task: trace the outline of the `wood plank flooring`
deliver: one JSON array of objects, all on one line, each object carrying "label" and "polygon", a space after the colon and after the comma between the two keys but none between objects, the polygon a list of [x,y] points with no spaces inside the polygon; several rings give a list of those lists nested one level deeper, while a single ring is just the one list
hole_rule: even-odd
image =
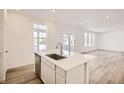
[{"label": "wood plank flooring", "polygon": [[7,84],[42,84],[43,83],[36,75],[34,71],[34,65],[27,65],[29,66],[25,66],[17,68],[12,69],[7,71],[7,73],[6,80],[0,83]]},{"label": "wood plank flooring", "polygon": [[[90,84],[124,84],[124,53],[119,52],[105,51],[99,50],[95,50],[97,51],[94,51],[86,53],[86,54],[91,55],[97,56],[97,59],[93,60],[88,64],[90,68],[89,71],[90,69]],[[42,84],[43,82],[38,78],[34,72],[34,65],[28,65],[30,66],[26,66],[13,69],[9,70],[8,70],[7,74],[6,79],[5,81],[1,82],[0,83],[11,84]]]},{"label": "wood plank flooring", "polygon": [[90,83],[93,84],[124,84],[124,53],[119,52],[107,51],[97,50],[99,51],[95,51],[87,53],[85,54],[97,56],[97,59],[96,59],[89,63],[90,71]]}]

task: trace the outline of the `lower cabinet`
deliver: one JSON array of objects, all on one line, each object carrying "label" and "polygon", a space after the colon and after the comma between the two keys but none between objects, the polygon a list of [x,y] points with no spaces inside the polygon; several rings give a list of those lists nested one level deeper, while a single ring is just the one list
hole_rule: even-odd
[{"label": "lower cabinet", "polygon": [[41,78],[44,83],[46,83],[47,79],[47,74],[46,76],[47,71],[46,68],[46,64],[42,62],[41,63]]},{"label": "lower cabinet", "polygon": [[84,75],[85,75],[84,71],[85,71],[84,65],[81,65],[73,69],[66,71],[63,69],[57,66],[51,62],[45,59],[42,59],[41,57],[41,77],[42,81],[46,84],[84,84],[85,79]]},{"label": "lower cabinet", "polygon": [[43,58],[41,58],[41,77],[42,81],[46,84],[56,84],[54,83],[59,84],[65,84],[65,70],[64,72],[61,68],[60,69],[57,65],[55,69],[55,65]]},{"label": "lower cabinet", "polygon": [[46,77],[47,75],[46,80],[47,78],[46,83],[49,84],[55,84],[55,71],[49,67],[47,65],[46,70],[47,70]]},{"label": "lower cabinet", "polygon": [[55,84],[55,73],[54,69],[50,68],[48,65],[43,62],[41,62],[41,79],[42,79],[44,83],[49,84]]},{"label": "lower cabinet", "polygon": [[61,76],[58,74],[56,74],[56,84],[65,84],[65,79]]}]

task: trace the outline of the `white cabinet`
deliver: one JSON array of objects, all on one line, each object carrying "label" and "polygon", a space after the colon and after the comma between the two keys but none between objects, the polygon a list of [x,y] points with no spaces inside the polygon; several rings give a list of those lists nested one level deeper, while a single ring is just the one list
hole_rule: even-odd
[{"label": "white cabinet", "polygon": [[47,80],[47,73],[46,75],[47,71],[46,69],[47,65],[45,63],[41,62],[41,78],[45,84]]},{"label": "white cabinet", "polygon": [[85,74],[86,76],[85,69],[87,69],[83,66],[85,66],[84,64],[76,67],[67,71],[66,71],[62,68],[58,66],[46,59],[41,57],[41,78],[45,84],[84,84],[86,80],[85,79]]},{"label": "white cabinet", "polygon": [[49,84],[55,84],[55,71],[49,67],[47,65],[46,67],[46,73],[47,71],[46,76],[46,83]]},{"label": "white cabinet", "polygon": [[[41,79],[42,79],[44,83],[49,84],[55,84],[55,70],[50,67],[49,65],[42,61],[41,62]],[[41,58],[41,60],[42,60],[42,59]]]},{"label": "white cabinet", "polygon": [[56,67],[56,84],[65,84],[66,82],[65,83],[66,79],[66,71],[61,68],[57,66]]},{"label": "white cabinet", "polygon": [[56,67],[56,73],[57,73],[63,77],[63,78],[67,77],[65,76],[66,72],[66,71],[57,66]]},{"label": "white cabinet", "polygon": [[65,84],[65,78],[64,78],[58,74],[56,74],[56,84]]},{"label": "white cabinet", "polygon": [[73,69],[66,71],[61,68],[57,66],[56,67],[56,84],[84,84],[85,82],[84,83],[85,79],[84,75],[85,73],[84,74],[85,69],[84,71],[84,65],[81,65]]}]

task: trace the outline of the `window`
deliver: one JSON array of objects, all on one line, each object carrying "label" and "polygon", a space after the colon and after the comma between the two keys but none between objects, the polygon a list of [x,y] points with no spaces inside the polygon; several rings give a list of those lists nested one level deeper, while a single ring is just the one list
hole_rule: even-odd
[{"label": "window", "polygon": [[75,36],[73,35],[63,34],[63,50],[71,52],[74,52],[75,50]]},{"label": "window", "polygon": [[63,50],[69,51],[69,36],[65,34],[63,36]]},{"label": "window", "polygon": [[85,32],[84,35],[84,46],[86,47],[95,46],[95,34],[91,33],[89,33]]},{"label": "window", "polygon": [[88,33],[83,34],[85,35],[84,38],[85,41],[84,42],[85,47],[89,46],[88,45]]},{"label": "window", "polygon": [[89,41],[88,46],[92,46],[92,34],[89,33],[89,39],[88,37]]},{"label": "window", "polygon": [[46,25],[34,24],[33,25],[33,30],[34,44],[34,51],[37,52],[45,52],[46,51],[47,41],[47,29]]},{"label": "window", "polygon": [[75,50],[75,36],[74,35],[70,35],[70,51],[74,52]]},{"label": "window", "polygon": [[92,34],[92,46],[95,46],[95,34]]}]

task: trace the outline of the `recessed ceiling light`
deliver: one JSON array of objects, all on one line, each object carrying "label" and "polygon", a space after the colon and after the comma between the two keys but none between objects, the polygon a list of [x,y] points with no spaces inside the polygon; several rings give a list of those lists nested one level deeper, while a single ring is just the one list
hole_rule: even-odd
[{"label": "recessed ceiling light", "polygon": [[107,15],[106,17],[107,19],[111,17]]}]

